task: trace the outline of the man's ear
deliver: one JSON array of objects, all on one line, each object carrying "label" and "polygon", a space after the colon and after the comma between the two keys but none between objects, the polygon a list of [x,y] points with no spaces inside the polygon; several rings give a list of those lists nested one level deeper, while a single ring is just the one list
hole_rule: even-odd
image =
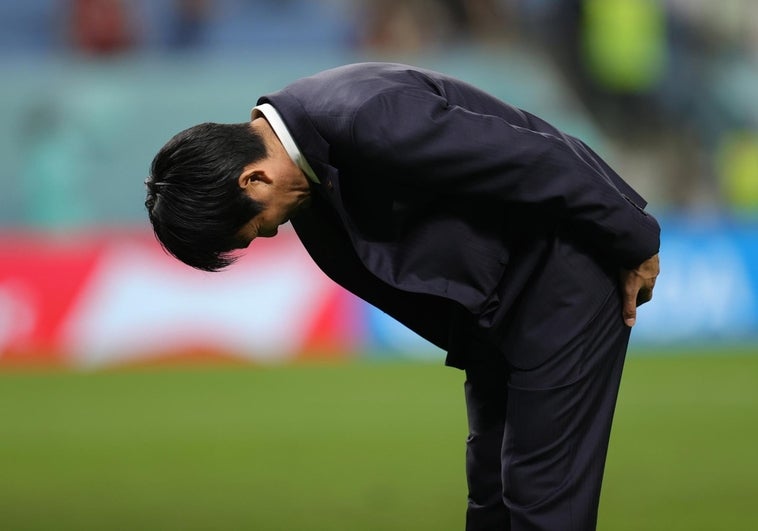
[{"label": "man's ear", "polygon": [[256,186],[262,183],[267,184],[271,184],[272,181],[265,171],[261,169],[252,169],[243,171],[238,179],[239,186],[243,189],[248,189],[251,187]]}]

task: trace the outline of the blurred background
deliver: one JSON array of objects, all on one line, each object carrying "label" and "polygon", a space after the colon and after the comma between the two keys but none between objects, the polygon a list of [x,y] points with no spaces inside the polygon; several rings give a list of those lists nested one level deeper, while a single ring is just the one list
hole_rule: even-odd
[{"label": "blurred background", "polygon": [[[440,367],[445,355],[327,280],[312,264],[290,230],[257,245],[229,271],[217,276],[189,270],[161,253],[145,217],[143,184],[153,155],[175,132],[200,122],[244,122],[259,96],[319,70],[356,61],[396,61],[434,69],[459,77],[584,139],[646,197],[663,227],[662,270],[654,301],[640,310],[613,443],[601,517],[605,529],[755,529],[758,465],[754,452],[758,404],[758,4],[755,0],[12,0],[0,4],[0,425],[0,529],[211,529],[224,520],[228,529],[460,529],[465,498],[461,446],[465,436],[460,373]],[[361,457],[385,455],[388,447],[395,460],[373,462]],[[266,454],[267,464],[249,460],[254,450]],[[444,441],[430,450],[428,437]]]}]

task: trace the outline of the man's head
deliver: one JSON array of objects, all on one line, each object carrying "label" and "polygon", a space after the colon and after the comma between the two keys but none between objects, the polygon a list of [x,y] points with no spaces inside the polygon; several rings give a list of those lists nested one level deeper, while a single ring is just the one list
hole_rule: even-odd
[{"label": "man's head", "polygon": [[156,236],[166,250],[184,263],[201,270],[217,271],[235,261],[231,251],[241,246],[237,238],[239,230],[262,212],[265,206],[246,194],[238,181],[247,166],[266,158],[267,150],[263,138],[249,123],[231,124],[204,123],[190,128],[177,134],[159,151],[152,162],[150,175],[146,181],[147,189],[146,207]]},{"label": "man's head", "polygon": [[147,191],[146,207],[157,238],[168,252],[190,266],[207,271],[218,271],[234,261],[233,250],[248,246],[256,237],[271,237],[277,234],[278,227],[294,216],[310,200],[310,183],[304,173],[293,161],[264,117],[258,115],[252,122],[237,124],[201,124],[179,133],[162,148],[153,160],[150,176],[146,181]]}]

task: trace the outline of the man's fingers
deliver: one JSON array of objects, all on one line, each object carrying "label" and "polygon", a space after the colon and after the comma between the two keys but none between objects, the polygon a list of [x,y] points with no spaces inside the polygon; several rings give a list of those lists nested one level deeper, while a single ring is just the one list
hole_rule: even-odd
[{"label": "man's fingers", "polygon": [[634,326],[636,319],[636,314],[637,300],[640,288],[640,284],[638,282],[635,274],[631,271],[621,269],[619,276],[622,298],[622,317],[626,325],[630,327]]},{"label": "man's fingers", "polygon": [[636,306],[640,306],[651,300],[653,296],[653,292],[652,288],[646,287],[642,287],[639,291],[636,298]]},{"label": "man's fingers", "polygon": [[634,291],[625,291],[623,299],[623,306],[622,313],[625,324],[629,327],[633,327],[636,321],[636,316],[637,298],[638,292]]},{"label": "man's fingers", "polygon": [[622,269],[619,276],[621,289],[623,295],[622,308],[622,314],[625,324],[631,328],[636,322],[636,308],[652,299],[653,291],[660,268],[658,255],[656,254],[644,262],[638,267],[632,270]]},{"label": "man's fingers", "polygon": [[653,297],[653,293],[656,281],[655,277],[644,280],[643,284],[640,288],[636,299],[637,307],[645,303],[650,301]]}]

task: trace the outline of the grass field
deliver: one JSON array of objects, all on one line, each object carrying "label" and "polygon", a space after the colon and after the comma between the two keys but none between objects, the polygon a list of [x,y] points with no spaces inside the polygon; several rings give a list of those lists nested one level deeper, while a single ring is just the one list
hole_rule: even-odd
[{"label": "grass field", "polygon": [[[0,531],[46,530],[284,530],[289,531],[462,530],[465,499],[463,460],[465,425],[461,372],[438,365],[388,362],[255,368],[152,369],[85,373],[0,372]],[[633,356],[627,365],[613,434],[601,507],[599,530],[730,530],[758,530],[758,356],[733,354],[706,356]]]}]

